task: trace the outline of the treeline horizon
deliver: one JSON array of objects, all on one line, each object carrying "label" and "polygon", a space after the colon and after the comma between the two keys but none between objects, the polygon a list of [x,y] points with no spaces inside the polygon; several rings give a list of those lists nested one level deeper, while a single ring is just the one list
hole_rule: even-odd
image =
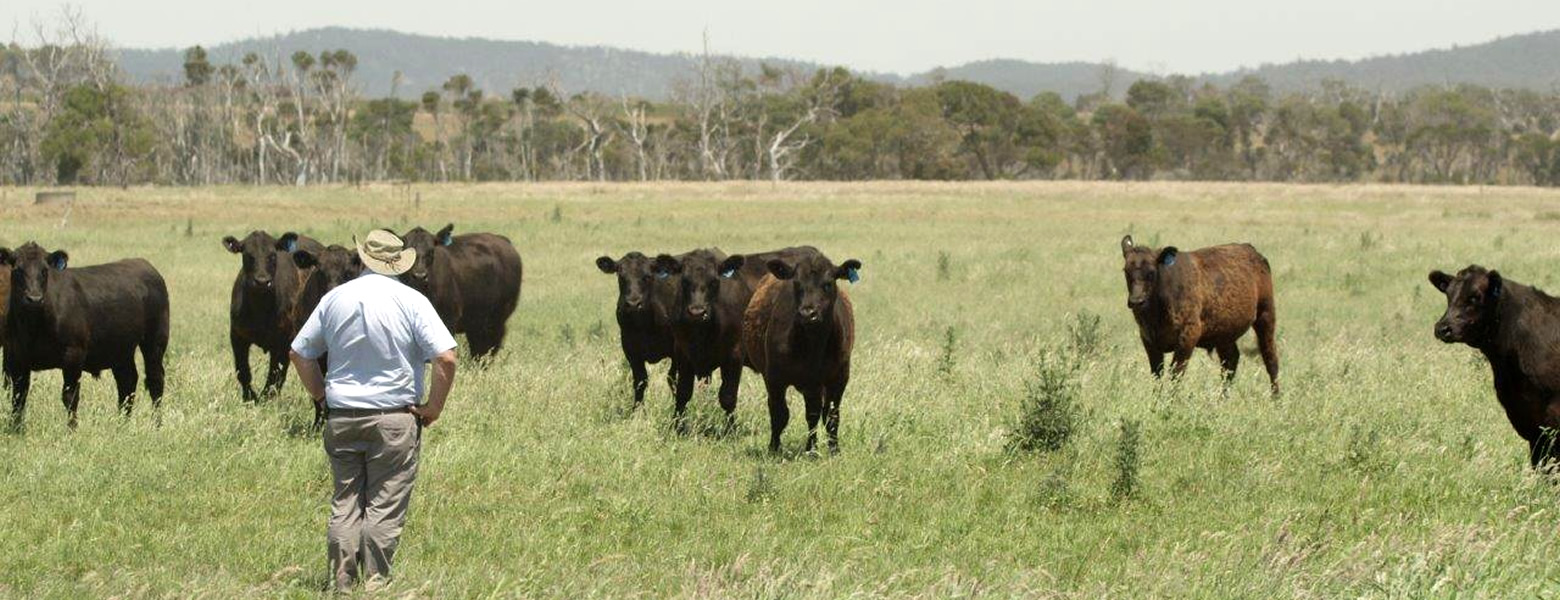
[{"label": "treeline horizon", "polygon": [[130,85],[101,40],[69,19],[50,43],[0,50],[0,185],[295,185],[392,181],[921,180],[1161,180],[1529,185],[1560,185],[1560,93],[1453,85],[1422,87],[1403,94],[1378,93],[1330,80],[1300,93],[1278,93],[1254,75],[1225,88],[1179,76],[1135,82],[1120,91],[1110,69],[1101,69],[1099,91],[1069,101],[1052,92],[1025,99],[980,83],[947,80],[910,88],[871,81],[840,68],[801,72],[703,55],[667,102],[566,91],[546,83],[507,90],[477,90],[470,77],[457,73],[416,101],[362,97],[353,83],[358,58],[345,50],[267,57],[252,52],[233,64],[213,64],[200,46],[185,50],[183,85]]}]

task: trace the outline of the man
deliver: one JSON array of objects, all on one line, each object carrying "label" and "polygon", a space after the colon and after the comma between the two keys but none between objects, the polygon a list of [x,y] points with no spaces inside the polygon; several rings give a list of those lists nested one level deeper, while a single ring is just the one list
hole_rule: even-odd
[{"label": "man", "polygon": [[[328,563],[337,590],[350,589],[360,577],[374,584],[388,579],[416,475],[422,429],[439,420],[456,371],[455,341],[425,296],[399,282],[396,277],[412,267],[417,251],[405,247],[403,240],[388,230],[373,230],[356,249],[366,269],[359,277],[326,293],[291,345],[291,359],[309,395],[327,408],[322,441],[333,472],[334,492],[328,530]],[[424,363],[433,362],[434,379],[427,403],[418,405],[423,389]],[[322,374],[317,360],[328,353],[329,375]]]}]

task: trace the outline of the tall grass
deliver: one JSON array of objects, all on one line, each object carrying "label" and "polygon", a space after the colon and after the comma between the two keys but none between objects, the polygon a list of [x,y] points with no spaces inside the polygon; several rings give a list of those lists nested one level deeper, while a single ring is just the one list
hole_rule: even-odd
[{"label": "tall grass", "polygon": [[[1526,470],[1526,453],[1492,396],[1487,368],[1470,348],[1439,344],[1429,332],[1445,303],[1424,280],[1425,272],[1479,262],[1521,282],[1557,289],[1560,221],[1540,218],[1560,197],[1541,190],[1209,184],[719,184],[418,186],[411,192],[386,186],[310,188],[84,189],[64,229],[59,208],[0,205],[0,246],[36,239],[82,266],[134,255],[151,258],[171,284],[174,318],[167,397],[157,427],[145,401],[128,421],[115,416],[111,378],[83,381],[81,429],[66,431],[56,372],[35,377],[25,434],[0,436],[0,597],[305,597],[320,594],[329,480],[306,398],[292,379],[279,399],[253,406],[239,402],[227,345],[227,297],[238,263],[217,241],[258,228],[299,231],[338,244],[375,225],[502,232],[516,242],[525,260],[525,289],[503,353],[484,370],[464,365],[444,420],[425,433],[422,469],[390,597],[1298,597],[1541,597],[1560,580],[1560,550],[1554,545],[1556,488]],[[594,256],[718,246],[729,253],[814,244],[837,260],[860,258],[870,275],[849,288],[859,322],[851,381],[842,404],[840,455],[803,457],[804,409],[794,391],[782,455],[767,454],[769,420],[761,377],[744,374],[734,435],[674,434],[664,362],[653,367],[646,405],[634,412],[612,311],[616,284],[593,267]],[[1222,394],[1216,361],[1198,353],[1180,382],[1153,380],[1125,302],[1118,242],[1127,223],[1149,243],[1186,248],[1248,240],[1272,262],[1286,394],[1272,400],[1258,360],[1245,359],[1229,395]],[[1071,378],[1076,418],[1060,452],[1007,452],[1015,416],[1047,349],[1093,347]],[[720,422],[715,385],[699,386],[689,410],[694,423]],[[938,283],[937,252],[958,258]],[[1136,424],[1130,445],[1121,424]]]}]

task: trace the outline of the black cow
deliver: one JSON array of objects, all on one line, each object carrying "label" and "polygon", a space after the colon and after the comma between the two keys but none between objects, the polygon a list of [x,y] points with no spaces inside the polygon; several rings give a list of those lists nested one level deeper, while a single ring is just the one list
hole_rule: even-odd
[{"label": "black cow", "polygon": [[[293,322],[301,328],[326,294],[338,286],[359,276],[364,268],[357,251],[333,244],[318,252],[302,249],[292,252],[293,263],[303,272],[304,281],[294,303]],[[323,425],[325,417],[324,404],[315,403],[315,424],[317,428]],[[322,371],[327,371],[327,356],[322,356],[319,361]]]},{"label": "black cow", "polygon": [[60,368],[63,380],[62,401],[69,415],[69,426],[76,427],[80,377],[84,371],[98,377],[104,369],[111,371],[117,385],[119,409],[129,416],[138,377],[133,355],[139,347],[145,367],[145,387],[155,407],[160,405],[164,389],[164,356],[169,338],[169,300],[165,282],[155,268],[142,258],[80,268],[68,268],[68,254],[62,250],[50,252],[31,242],[12,251],[0,247],[0,262],[13,268],[3,368],[12,389],[13,425],[20,428],[33,372]]},{"label": "black cow", "polygon": [[1540,467],[1560,458],[1560,453],[1555,446],[1555,433],[1560,430],[1560,300],[1532,287],[1503,278],[1499,272],[1472,265],[1452,276],[1440,271],[1432,271],[1428,277],[1433,286],[1447,296],[1447,310],[1434,326],[1435,337],[1446,343],[1462,343],[1481,351],[1491,366],[1496,396],[1514,429],[1529,445],[1531,466]]},{"label": "black cow", "polygon": [[[670,308],[674,302],[676,278],[658,275],[653,268],[653,260],[640,252],[630,252],[617,261],[605,255],[595,260],[598,269],[607,274],[615,274],[618,284],[618,299],[615,313],[620,329],[621,346],[632,373],[635,408],[642,404],[648,381],[647,364],[654,364],[672,355],[673,349]],[[675,370],[668,370],[668,383],[675,388]]]},{"label": "black cow", "polygon": [[501,349],[507,330],[507,321],[519,302],[523,277],[522,261],[513,244],[505,237],[488,233],[452,235],[453,223],[431,234],[419,226],[403,236],[407,246],[417,251],[415,266],[401,276],[401,281],[423,293],[430,301],[451,333],[466,333],[472,356],[480,359],[494,354]]},{"label": "black cow", "polygon": [[813,247],[797,247],[749,255],[725,255],[717,249],[698,250],[679,257],[662,254],[657,257],[654,268],[657,274],[676,278],[676,288],[671,307],[673,343],[673,366],[676,376],[674,419],[680,431],[686,431],[685,408],[692,395],[695,378],[708,378],[717,368],[722,376],[718,396],[721,407],[726,412],[728,429],[735,424],[734,414],[743,365],[742,350],[742,316],[762,276],[764,265],[772,260],[793,261],[820,255]]},{"label": "black cow", "polygon": [[785,395],[789,387],[796,387],[804,397],[808,425],[807,452],[813,451],[816,444],[816,428],[820,417],[825,417],[830,451],[837,451],[840,402],[849,380],[851,356],[854,340],[854,311],[849,295],[835,283],[842,279],[854,282],[862,265],[858,260],[850,259],[837,266],[820,253],[792,262],[773,258],[766,263],[771,276],[765,279],[745,310],[743,334],[745,364],[764,376],[771,422],[770,451],[779,452],[781,436],[790,418]]},{"label": "black cow", "polygon": [[304,276],[292,260],[291,252],[300,249],[318,252],[324,249],[318,242],[291,232],[275,238],[265,231],[253,231],[241,241],[229,235],[222,240],[228,252],[241,255],[242,264],[232,286],[230,310],[230,340],[236,374],[244,401],[256,401],[249,361],[250,347],[257,346],[268,355],[268,369],[263,392],[267,397],[276,394],[284,384],[289,364],[288,353],[292,339],[302,324],[294,321],[294,304]]}]

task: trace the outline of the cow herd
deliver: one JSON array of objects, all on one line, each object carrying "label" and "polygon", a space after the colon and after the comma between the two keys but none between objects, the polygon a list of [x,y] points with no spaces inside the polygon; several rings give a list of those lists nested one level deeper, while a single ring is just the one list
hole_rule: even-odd
[{"label": "cow herd", "polygon": [[[687,431],[686,409],[697,381],[720,375],[718,399],[731,428],[743,371],[749,368],[764,378],[771,424],[770,449],[777,452],[789,419],[786,392],[795,387],[803,396],[808,428],[806,451],[815,450],[818,421],[823,421],[829,450],[837,450],[840,403],[849,380],[855,332],[854,306],[840,282],[857,282],[863,264],[854,258],[837,263],[812,246],[800,246],[759,253],[728,255],[715,248],[652,256],[639,252],[597,258],[596,267],[618,281],[616,313],[636,407],[643,403],[650,365],[670,358],[667,381],[674,393],[674,427]],[[84,267],[70,266],[68,253],[29,243],[14,249],[0,247],[0,335],[5,383],[11,388],[13,427],[21,424],[33,372],[60,369],[68,424],[75,427],[81,374],[112,373],[122,413],[130,414],[140,377],[133,355],[142,354],[145,391],[156,407],[164,394],[164,358],[170,335],[169,293],[161,274],[145,259],[132,259]],[[1164,355],[1171,354],[1171,376],[1180,375],[1196,349],[1217,353],[1227,386],[1241,358],[1235,341],[1253,329],[1274,396],[1279,393],[1275,295],[1269,261],[1249,244],[1222,245],[1191,251],[1140,246],[1129,235],[1120,240],[1128,299],[1153,376],[1162,376]],[[1451,275],[1434,270],[1429,282],[1447,297],[1447,309],[1433,330],[1438,339],[1479,349],[1491,365],[1497,396],[1514,428],[1529,445],[1533,466],[1560,459],[1554,443],[1560,422],[1560,300],[1476,265]],[[248,402],[279,393],[287,376],[289,342],[326,293],[364,270],[356,251],[289,232],[279,236],[256,230],[243,238],[225,237],[222,245],[241,260],[231,293],[229,333],[240,396]],[[426,295],[450,331],[466,335],[470,355],[482,362],[503,348],[507,322],[519,303],[524,267],[510,240],[494,233],[454,234],[450,224],[434,233],[418,227],[402,236],[418,258],[400,281]],[[266,355],[266,379],[258,393],[253,386],[249,357],[256,346]]]},{"label": "cow herd", "polygon": [[732,426],[743,368],[750,368],[764,377],[771,423],[770,449],[777,452],[790,416],[785,394],[792,386],[802,393],[808,425],[807,451],[815,450],[817,423],[824,418],[830,449],[837,449],[839,405],[848,382],[854,334],[854,313],[848,294],[838,286],[838,280],[857,281],[862,264],[853,258],[836,265],[815,247],[803,246],[745,255],[726,255],[718,249],[698,249],[679,255],[661,254],[653,258],[634,251],[616,260],[604,255],[595,262],[603,273],[615,275],[618,282],[617,316],[624,355],[632,370],[635,405],[641,404],[648,383],[647,364],[671,358],[668,381],[675,395],[674,422],[679,431],[687,431],[685,412],[696,382],[720,372],[719,402],[726,415],[727,429]]}]

